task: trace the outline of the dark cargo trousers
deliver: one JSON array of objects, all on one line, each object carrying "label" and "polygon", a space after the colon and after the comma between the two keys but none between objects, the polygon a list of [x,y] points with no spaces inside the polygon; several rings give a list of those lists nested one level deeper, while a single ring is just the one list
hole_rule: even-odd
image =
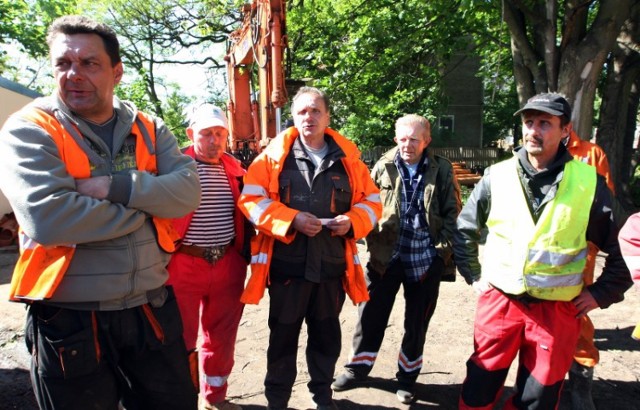
[{"label": "dark cargo trousers", "polygon": [[328,281],[316,284],[302,279],[294,279],[283,282],[272,281],[269,287],[270,302],[269,319],[270,336],[267,354],[267,374],[265,380],[265,393],[269,406],[275,408],[286,408],[290,397],[297,373],[296,362],[298,341],[303,319],[306,323],[308,336],[306,351],[306,358],[310,379],[308,387],[317,405],[331,404],[332,400],[332,391],[330,386],[332,382],[336,364],[341,350],[341,333],[339,317],[345,298],[341,277]]},{"label": "dark cargo trousers", "polygon": [[359,377],[365,377],[371,371],[378,354],[395,300],[396,295],[401,285],[404,289],[405,306],[404,319],[404,334],[398,358],[398,370],[396,377],[402,385],[410,387],[414,385],[422,367],[424,346],[429,323],[435,311],[439,292],[440,280],[444,267],[443,260],[437,256],[423,281],[412,283],[406,282],[404,272],[399,260],[391,264],[383,276],[368,267],[367,278],[370,301],[359,304],[359,318],[352,342],[352,354],[345,369]]},{"label": "dark cargo trousers", "polygon": [[117,410],[120,402],[127,410],[158,409],[174,410],[178,409],[197,410],[197,394],[190,375],[186,349],[182,337],[182,324],[174,295],[170,290],[165,298],[161,298],[161,306],[146,305],[115,311],[74,310],[34,302],[29,308],[25,330],[27,347],[32,356],[31,365],[32,384],[39,407],[44,410],[62,409],[69,410]]}]

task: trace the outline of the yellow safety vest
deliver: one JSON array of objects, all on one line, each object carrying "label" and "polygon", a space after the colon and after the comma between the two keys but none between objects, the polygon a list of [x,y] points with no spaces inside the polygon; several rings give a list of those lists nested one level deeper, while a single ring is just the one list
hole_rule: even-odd
[{"label": "yellow safety vest", "polygon": [[[20,228],[19,235],[20,254],[13,273],[9,298],[14,301],[23,300],[44,300],[52,296],[69,266],[75,251],[75,245],[61,246],[44,246],[31,239]],[[65,127],[54,115],[34,107],[28,106],[16,113],[20,118],[34,123],[41,127],[50,135],[57,147],[61,159],[64,163],[70,175],[77,179],[91,177],[91,165],[89,157],[75,139],[81,137],[79,131],[69,122]],[[138,170],[144,170],[151,173],[157,173],[155,149],[155,126],[151,117],[139,112],[131,131],[136,137],[136,166]],[[161,248],[167,252],[174,252],[175,242],[179,237],[172,224],[170,219],[153,217],[153,222],[157,232],[157,241]]]},{"label": "yellow safety vest", "polygon": [[597,176],[595,168],[575,160],[565,163],[564,173],[553,199],[547,204],[535,225],[517,171],[517,159],[513,158],[491,167],[491,209],[486,223],[489,231],[483,257],[482,276],[504,292],[515,295],[526,293],[543,300],[570,301],[581,292],[583,285],[582,273],[586,262],[587,250],[586,232],[592,203],[595,195]]}]

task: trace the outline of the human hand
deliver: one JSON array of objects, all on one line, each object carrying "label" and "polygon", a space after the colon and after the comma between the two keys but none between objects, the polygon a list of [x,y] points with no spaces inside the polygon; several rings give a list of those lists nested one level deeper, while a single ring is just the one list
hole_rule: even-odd
[{"label": "human hand", "polygon": [[294,218],[292,224],[294,229],[301,233],[306,235],[312,237],[318,234],[322,229],[322,225],[320,220],[314,215],[308,212],[299,212]]},{"label": "human hand", "polygon": [[571,301],[579,312],[576,318],[581,318],[587,315],[590,311],[599,307],[596,300],[591,293],[587,288],[583,288],[580,294]]},{"label": "human hand", "polygon": [[81,194],[97,199],[105,199],[107,196],[110,188],[111,182],[111,176],[99,176],[97,177],[92,177],[84,179],[76,179],[76,190]]},{"label": "human hand", "polygon": [[350,218],[346,215],[339,215],[332,219],[327,222],[326,227],[331,230],[334,235],[338,236],[342,236],[346,234],[351,228],[351,223]]},{"label": "human hand", "polygon": [[472,286],[477,296],[478,295],[479,296],[486,292],[490,289],[492,288],[492,286],[488,281],[481,279],[478,280],[473,282]]}]

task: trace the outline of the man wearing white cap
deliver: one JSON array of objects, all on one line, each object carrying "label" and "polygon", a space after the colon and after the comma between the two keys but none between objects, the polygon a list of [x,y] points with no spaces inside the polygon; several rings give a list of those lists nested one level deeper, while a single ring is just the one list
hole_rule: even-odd
[{"label": "man wearing white cap", "polygon": [[[241,407],[226,400],[227,380],[234,364],[234,349],[237,332],[244,305],[240,301],[246,275],[247,262],[242,255],[248,254],[248,244],[253,228],[235,207],[242,187],[242,179],[245,172],[239,161],[226,152],[229,131],[226,117],[221,109],[211,104],[201,104],[193,107],[188,115],[189,125],[186,132],[193,144],[185,149],[184,153],[195,159],[202,188],[202,202],[196,211],[182,218],[174,220],[174,224],[182,239],[168,267],[170,278],[169,282],[174,288],[184,325],[184,337],[186,346],[191,352],[192,369],[200,369],[201,375],[199,379],[200,391],[206,409],[237,409]],[[200,325],[202,333],[202,345],[196,346]]]}]

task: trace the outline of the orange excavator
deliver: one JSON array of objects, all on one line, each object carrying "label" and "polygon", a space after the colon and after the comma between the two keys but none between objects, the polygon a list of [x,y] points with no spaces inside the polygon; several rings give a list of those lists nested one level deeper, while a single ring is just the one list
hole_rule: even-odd
[{"label": "orange excavator", "polygon": [[286,0],[253,0],[252,4],[244,4],[243,9],[243,26],[230,34],[225,59],[227,67],[229,94],[228,111],[230,131],[230,151],[247,166],[267,143],[280,131],[281,109],[287,102],[284,68],[284,52],[287,46],[286,27]]}]

